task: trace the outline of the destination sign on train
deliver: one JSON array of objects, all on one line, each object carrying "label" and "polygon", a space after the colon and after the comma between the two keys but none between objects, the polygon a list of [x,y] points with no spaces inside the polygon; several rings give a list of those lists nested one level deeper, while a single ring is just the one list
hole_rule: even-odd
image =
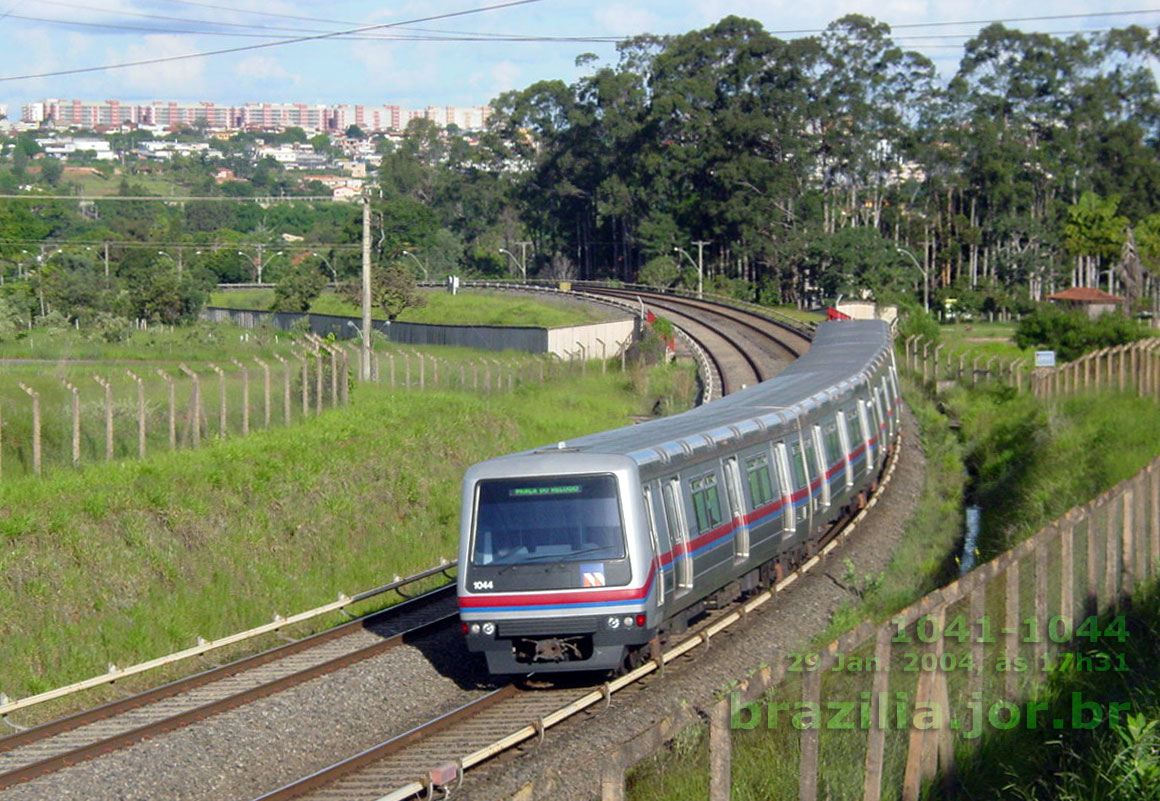
[{"label": "destination sign on train", "polygon": [[509,497],[520,497],[552,495],[573,494],[581,492],[581,487],[577,485],[565,485],[561,486],[550,486],[536,487],[514,488],[509,491]]}]

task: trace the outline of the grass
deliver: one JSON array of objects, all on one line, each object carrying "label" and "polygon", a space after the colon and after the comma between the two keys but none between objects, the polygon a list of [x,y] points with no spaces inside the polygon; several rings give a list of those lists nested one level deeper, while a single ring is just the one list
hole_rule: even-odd
[{"label": "grass", "polygon": [[142,186],[150,194],[161,196],[189,196],[189,189],[171,180],[144,175],[115,175],[108,177],[93,175],[69,175],[64,178],[64,184],[77,186],[81,195],[115,195],[119,193],[122,179],[127,179],[130,184]]},{"label": "grass", "polygon": [[[589,370],[585,376],[568,373],[545,385],[527,384],[511,394],[484,395],[448,390],[392,391],[376,384],[355,387],[350,407],[337,409],[292,428],[275,428],[196,450],[58,471],[44,479],[20,478],[0,484],[0,649],[0,691],[19,698],[102,672],[106,663],[129,664],[191,645],[199,635],[211,639],[267,622],[273,612],[288,614],[329,602],[340,592],[354,593],[456,556],[459,487],[465,467],[478,460],[625,424],[662,389],[645,380],[646,395],[638,397],[639,374]],[[661,369],[660,383],[673,384],[672,368]]]},{"label": "grass", "polygon": [[[864,599],[839,609],[811,647],[817,649],[864,620],[880,622],[957,574],[955,552],[961,537],[963,497],[984,504],[983,559],[1016,543],[1065,511],[1134,474],[1160,451],[1160,411],[1154,402],[1126,396],[1085,397],[1046,403],[1005,390],[955,391],[940,400],[962,420],[961,438],[952,431],[933,401],[908,384],[906,394],[917,420],[928,467],[918,505],[883,574],[862,577],[854,564],[847,564],[845,582],[862,584]],[[1155,798],[1160,778],[1160,737],[1155,729],[1136,731],[1132,745],[1107,729],[1090,738],[1063,738],[1056,731],[1016,732],[986,738],[970,764],[980,774],[964,780],[968,789],[958,798],[1111,799]],[[795,796],[800,732],[784,724],[772,731],[763,727],[733,733],[733,798],[752,800]],[[1126,686],[1142,727],[1160,715],[1160,602],[1153,596],[1151,614],[1133,622],[1132,674],[1085,674],[1078,677],[1093,700],[1122,700]],[[704,797],[707,790],[707,746],[703,727],[686,734],[669,750],[642,762],[629,773],[630,798],[647,800]],[[822,729],[820,744],[820,788],[825,798],[861,799],[864,733]],[[871,689],[867,673],[823,678],[823,699],[856,699]],[[885,787],[892,793],[900,783],[906,731],[888,733]],[[763,702],[797,702],[801,683],[791,679],[768,693]],[[891,670],[912,685],[892,679],[891,689],[913,693],[913,674]],[[1153,780],[1141,794],[1123,794],[1124,781]],[[989,593],[987,615],[1001,619],[1000,596]],[[997,699],[996,676],[989,676],[984,696]],[[963,690],[961,675],[950,680],[952,697]],[[1128,759],[1144,760],[1136,774],[1124,769]],[[1044,778],[1061,769],[1067,774],[1058,782]],[[968,465],[974,470],[975,482],[968,485]]]},{"label": "grass", "polygon": [[[553,327],[580,325],[612,319],[616,315],[608,310],[566,299],[545,299],[510,293],[464,290],[455,295],[439,290],[428,290],[423,292],[426,303],[424,307],[404,310],[396,320],[403,322],[460,325],[479,325]],[[228,308],[269,309],[274,300],[273,290],[220,290],[212,294],[209,305]],[[313,313],[352,316],[361,316],[361,307],[328,290],[316,300],[310,309]],[[386,319],[386,315],[376,308],[371,315],[376,319]]]},{"label": "grass", "polygon": [[987,322],[946,324],[939,327],[940,341],[950,351],[966,351],[973,356],[998,356],[1004,359],[1025,358],[1033,361],[1035,348],[1020,349],[1014,343],[1015,323]]}]

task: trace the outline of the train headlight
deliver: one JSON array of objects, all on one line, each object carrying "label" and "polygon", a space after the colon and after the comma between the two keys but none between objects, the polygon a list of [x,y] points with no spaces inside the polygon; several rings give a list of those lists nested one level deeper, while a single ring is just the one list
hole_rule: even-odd
[{"label": "train headlight", "polygon": [[494,635],[496,628],[495,624],[491,622],[485,622],[482,626],[482,634],[489,636]]},{"label": "train headlight", "polygon": [[623,623],[626,628],[631,628],[633,625],[633,619],[631,616],[627,616],[623,619]]},{"label": "train headlight", "polygon": [[611,629],[618,629],[621,621],[618,617],[613,616],[607,619],[607,626]]},{"label": "train headlight", "polygon": [[480,633],[480,623],[472,623],[470,627],[470,633],[476,635]]}]

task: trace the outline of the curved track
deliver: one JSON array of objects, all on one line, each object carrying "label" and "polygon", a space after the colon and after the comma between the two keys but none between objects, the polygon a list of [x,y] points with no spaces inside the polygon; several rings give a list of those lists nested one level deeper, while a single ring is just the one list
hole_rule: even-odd
[{"label": "curved track", "polygon": [[[446,632],[456,621],[454,593],[444,588],[333,630],[157,689],[0,740],[0,790],[131,745],[328,674],[395,647],[406,638],[448,639]],[[525,692],[510,684],[481,697],[465,690],[461,706],[346,760],[332,768],[262,797],[270,800],[295,797],[377,799],[392,788],[411,782],[398,799],[412,796],[416,777],[428,776],[427,783],[447,785],[462,779],[460,767],[438,764],[455,755],[471,755],[459,766],[485,760],[504,749],[495,745],[497,739],[510,745],[543,734],[545,727],[609,696],[610,686],[582,689],[558,679],[551,688]],[[757,314],[696,299],[595,286],[583,286],[584,293],[634,305],[640,300],[685,330],[709,356],[725,394],[774,375],[809,344],[807,338]],[[673,660],[709,635],[699,634],[733,612],[721,612],[709,617],[677,647]],[[618,689],[668,662],[668,655],[613,683]],[[384,721],[381,730],[392,731],[391,721]]]}]

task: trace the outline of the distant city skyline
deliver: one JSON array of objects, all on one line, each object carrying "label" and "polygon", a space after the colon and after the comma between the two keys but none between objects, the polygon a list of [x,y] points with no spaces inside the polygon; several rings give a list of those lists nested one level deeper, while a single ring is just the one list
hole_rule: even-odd
[{"label": "distant city skyline", "polygon": [[[870,15],[892,26],[899,44],[932,57],[944,78],[954,73],[966,39],[976,34],[985,21],[1003,19],[1012,27],[1061,34],[1137,24],[1154,28],[1160,23],[1160,10],[1100,17],[1092,14],[1134,10],[1105,0],[1031,0],[1018,4],[984,0],[850,0],[810,4],[773,0],[700,0],[679,4],[650,0],[549,0],[459,17],[272,47],[279,39],[317,36],[367,25],[390,25],[478,8],[495,0],[397,0],[388,7],[365,0],[236,0],[228,5],[206,0],[102,0],[98,6],[43,1],[11,5],[0,16],[0,79],[148,60],[181,54],[257,46],[261,49],[128,68],[0,81],[0,101],[14,118],[23,104],[54,97],[143,102],[160,99],[238,104],[259,100],[331,105],[486,106],[500,93],[551,78],[571,82],[594,67],[575,65],[577,55],[592,52],[606,65],[618,60],[613,38],[644,34],[673,35],[705,27],[730,14],[756,19],[770,32],[785,39],[808,34],[851,12]],[[1037,15],[1061,18],[1016,21]],[[898,27],[934,23],[935,27]]]}]

